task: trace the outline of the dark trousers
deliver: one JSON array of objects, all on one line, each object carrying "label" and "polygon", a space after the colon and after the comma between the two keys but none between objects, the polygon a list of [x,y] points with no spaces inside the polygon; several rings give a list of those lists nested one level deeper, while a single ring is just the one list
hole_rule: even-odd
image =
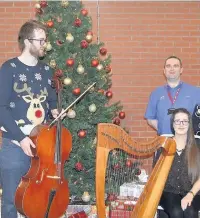
[{"label": "dark trousers", "polygon": [[2,197],[1,214],[1,218],[17,218],[17,211],[14,204],[15,193],[20,181],[22,176],[27,172],[30,166],[30,157],[27,156],[20,147],[12,143],[11,140],[3,138],[2,141],[2,147],[0,150],[0,172],[1,184],[3,192]]},{"label": "dark trousers", "polygon": [[[200,196],[198,195],[195,196],[190,207],[188,206],[186,210],[183,211],[181,207],[181,199],[185,196],[168,192],[163,192],[160,202],[160,206],[162,206],[164,210],[167,214],[169,218],[198,218],[198,212],[200,209]],[[166,218],[166,216],[160,214],[159,218]]]}]

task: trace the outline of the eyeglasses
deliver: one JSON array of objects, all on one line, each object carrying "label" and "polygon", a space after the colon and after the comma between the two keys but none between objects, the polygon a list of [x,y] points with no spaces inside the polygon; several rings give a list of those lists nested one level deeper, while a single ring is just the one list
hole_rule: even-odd
[{"label": "eyeglasses", "polygon": [[189,124],[189,120],[181,120],[183,121],[179,120],[174,120],[174,124],[177,125],[181,125],[181,124],[185,126],[187,126]]},{"label": "eyeglasses", "polygon": [[39,41],[40,43],[40,45],[44,45],[47,41],[47,39],[38,39],[30,38],[27,40],[32,41]]}]

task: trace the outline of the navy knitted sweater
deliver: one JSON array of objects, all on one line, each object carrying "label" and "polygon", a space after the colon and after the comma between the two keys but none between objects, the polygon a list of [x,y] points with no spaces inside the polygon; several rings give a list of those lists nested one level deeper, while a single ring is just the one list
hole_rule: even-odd
[{"label": "navy knitted sweater", "polygon": [[36,126],[47,121],[49,111],[56,108],[57,100],[56,92],[51,86],[52,73],[52,69],[47,65],[39,61],[36,66],[28,66],[23,63],[17,58],[14,58],[7,61],[1,66],[0,73],[0,125],[3,132],[3,137],[18,141],[19,143],[27,135],[29,135],[32,129]]}]

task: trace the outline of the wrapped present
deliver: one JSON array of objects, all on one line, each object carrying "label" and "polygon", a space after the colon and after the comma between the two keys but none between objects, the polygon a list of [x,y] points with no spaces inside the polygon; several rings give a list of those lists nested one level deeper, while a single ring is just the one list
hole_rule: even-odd
[{"label": "wrapped present", "polygon": [[133,197],[139,198],[139,197],[141,194],[144,188],[145,184],[146,183],[137,182],[133,182],[131,183],[124,183],[124,184],[120,186],[120,196],[128,197],[132,196]]},{"label": "wrapped present", "polygon": [[124,218],[130,218],[131,216],[131,211],[119,210],[111,210],[110,213],[110,218],[117,218],[121,217]]},{"label": "wrapped present", "polygon": [[87,214],[83,211],[79,212],[75,214],[69,216],[68,218],[88,218]]},{"label": "wrapped present", "polygon": [[117,210],[125,210],[132,211],[134,207],[134,206],[136,203],[136,201],[132,200],[122,199],[118,199],[110,203],[110,207],[112,211],[112,209]]}]

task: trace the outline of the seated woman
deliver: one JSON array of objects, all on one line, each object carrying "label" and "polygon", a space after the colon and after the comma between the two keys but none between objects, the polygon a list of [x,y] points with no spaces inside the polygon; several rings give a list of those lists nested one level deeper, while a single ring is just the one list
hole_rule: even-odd
[{"label": "seated woman", "polygon": [[[187,110],[183,108],[179,108],[174,111],[171,118],[171,127],[173,131],[174,137],[173,137],[176,142],[176,152],[174,160],[167,179],[163,193],[161,197],[160,204],[163,208],[170,218],[198,218],[198,212],[200,208],[200,150],[197,145],[194,136],[191,114]],[[155,157],[155,161],[158,159],[160,152],[158,152]]]}]

